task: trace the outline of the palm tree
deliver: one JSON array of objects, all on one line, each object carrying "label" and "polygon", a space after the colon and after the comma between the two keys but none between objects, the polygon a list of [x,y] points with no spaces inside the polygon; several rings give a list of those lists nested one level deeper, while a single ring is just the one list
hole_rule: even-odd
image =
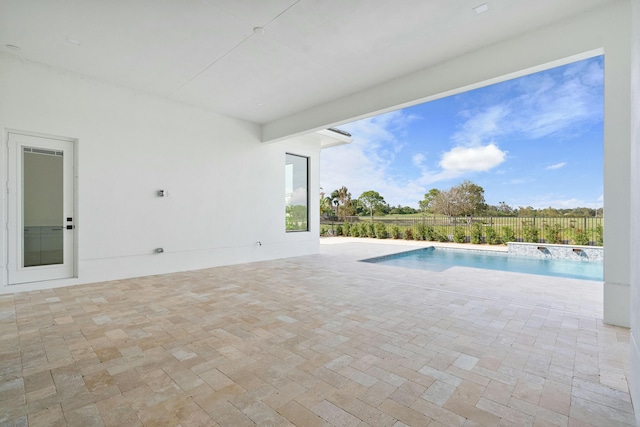
[{"label": "palm tree", "polygon": [[338,190],[334,190],[329,197],[331,201],[332,204],[335,205],[335,216],[338,216],[338,209],[340,202],[339,196],[338,194]]},{"label": "palm tree", "polygon": [[320,194],[320,215],[324,215],[331,214],[332,212],[332,201],[331,197],[325,197],[325,193],[321,191]]}]

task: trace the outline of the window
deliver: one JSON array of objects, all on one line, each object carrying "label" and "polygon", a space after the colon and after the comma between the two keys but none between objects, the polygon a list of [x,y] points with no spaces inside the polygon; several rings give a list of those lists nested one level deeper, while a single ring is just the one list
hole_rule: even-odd
[{"label": "window", "polygon": [[308,222],[308,208],[309,204],[308,191],[308,158],[287,153],[285,167],[285,217],[286,231],[309,231]]}]

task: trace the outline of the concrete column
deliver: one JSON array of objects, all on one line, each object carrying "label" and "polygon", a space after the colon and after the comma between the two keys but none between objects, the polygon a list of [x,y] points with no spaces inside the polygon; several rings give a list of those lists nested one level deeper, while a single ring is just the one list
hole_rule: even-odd
[{"label": "concrete column", "polygon": [[631,87],[630,91],[631,97],[630,151],[631,155],[631,215],[630,232],[631,244],[630,257],[631,261],[630,284],[630,315],[631,335],[630,339],[631,373],[629,380],[630,391],[635,410],[636,424],[640,426],[640,309],[640,257],[640,0],[632,0],[632,7],[631,64]]},{"label": "concrete column", "polygon": [[605,46],[605,68],[604,161],[604,317],[605,323],[626,327],[630,327],[630,294],[629,290],[631,266],[630,246],[631,242],[630,228],[631,222],[631,181],[630,112],[630,29],[618,28],[617,39]]}]

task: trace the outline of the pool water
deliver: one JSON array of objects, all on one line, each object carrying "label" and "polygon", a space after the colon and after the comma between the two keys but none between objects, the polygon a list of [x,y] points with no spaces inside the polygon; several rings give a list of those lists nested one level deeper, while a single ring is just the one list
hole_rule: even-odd
[{"label": "pool water", "polygon": [[585,261],[551,258],[537,258],[514,255],[495,251],[485,251],[428,247],[427,248],[367,259],[362,262],[367,262],[400,267],[436,271],[442,271],[455,266],[487,269],[523,273],[587,280],[603,281],[603,263],[593,261]]}]

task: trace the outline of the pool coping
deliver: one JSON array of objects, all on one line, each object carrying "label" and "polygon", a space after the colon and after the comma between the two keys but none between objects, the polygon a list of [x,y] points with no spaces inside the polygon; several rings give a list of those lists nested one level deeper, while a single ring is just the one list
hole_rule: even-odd
[{"label": "pool coping", "polygon": [[[473,249],[445,247],[437,247],[433,245],[423,247],[366,258],[357,260],[361,262],[373,264],[384,263],[384,261],[401,258],[414,252],[424,251],[430,249],[436,249],[446,252],[453,252],[464,253],[494,257],[498,257],[529,260],[540,260],[544,259],[549,260],[563,261],[592,264],[603,264],[602,260],[596,260],[574,259],[562,257],[539,257],[529,256],[525,254],[521,254],[502,251],[481,250]],[[571,274],[570,275],[558,274],[529,272],[525,271],[496,269],[476,266],[453,265],[446,268],[458,267],[462,267],[478,269],[486,269],[496,271],[503,271],[552,277],[602,282],[604,278],[596,277],[582,277]],[[439,271],[427,268],[404,267],[428,271]]]},{"label": "pool coping", "polygon": [[[326,270],[341,273],[344,285],[348,286],[351,277],[368,278],[373,284],[381,281],[423,289],[429,289],[435,292],[451,292],[472,297],[507,303],[516,310],[531,309],[551,310],[602,320],[603,294],[603,281],[597,281],[463,267],[455,267],[439,272],[427,272],[420,270],[359,262],[359,260],[428,246],[445,247],[458,247],[462,249],[496,250],[506,252],[506,246],[475,245],[468,243],[463,244],[385,239],[338,237],[331,236],[320,238],[320,256],[316,258],[312,257],[319,272]],[[304,262],[310,257],[302,257],[300,262]]]}]

